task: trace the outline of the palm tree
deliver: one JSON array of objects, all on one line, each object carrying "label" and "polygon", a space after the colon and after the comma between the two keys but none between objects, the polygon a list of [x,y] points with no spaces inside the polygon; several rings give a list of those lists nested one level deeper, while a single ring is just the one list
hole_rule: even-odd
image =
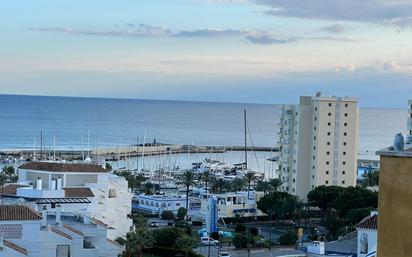
[{"label": "palm tree", "polygon": [[283,183],[284,182],[280,179],[276,178],[272,179],[270,179],[269,182],[272,192],[274,192],[278,191],[280,187]]},{"label": "palm tree", "polygon": [[124,257],[130,257],[134,256],[141,257],[143,250],[152,246],[154,242],[153,232],[149,230],[144,219],[140,218],[136,225],[136,227],[134,231],[127,233],[125,241],[125,249],[121,256]]},{"label": "palm tree", "polygon": [[188,236],[187,235],[183,235],[185,236],[179,237],[176,241],[176,248],[185,253],[185,257],[188,257],[189,253],[197,244],[197,242]]},{"label": "palm tree", "polygon": [[256,180],[256,176],[255,172],[251,171],[249,171],[245,174],[245,178],[247,182],[248,186],[248,198],[249,200],[249,195],[251,183]]},{"label": "palm tree", "polygon": [[230,183],[230,191],[235,192],[242,191],[244,188],[246,184],[246,180],[241,178],[234,178]]},{"label": "palm tree", "polygon": [[271,185],[268,181],[265,181],[259,180],[256,185],[256,190],[259,191],[263,191],[265,196],[269,191],[270,193],[272,188]]},{"label": "palm tree", "polygon": [[[186,211],[188,214],[189,200],[189,188],[194,185],[195,185],[195,176],[193,172],[189,170],[186,170],[180,177],[180,182],[179,180],[178,184],[184,185],[186,189]],[[188,219],[188,215],[186,215],[186,219]]]},{"label": "palm tree", "polygon": [[146,195],[153,195],[155,190],[155,185],[153,183],[149,182],[145,183],[143,186],[143,190]]},{"label": "palm tree", "polygon": [[201,173],[201,179],[205,184],[206,191],[208,191],[208,185],[211,181],[213,179],[213,175],[209,172],[211,171],[205,171],[205,173],[204,171],[202,175]]}]

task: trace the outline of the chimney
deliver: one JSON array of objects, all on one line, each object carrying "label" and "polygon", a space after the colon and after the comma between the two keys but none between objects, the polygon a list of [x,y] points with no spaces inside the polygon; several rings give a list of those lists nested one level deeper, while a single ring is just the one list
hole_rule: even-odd
[{"label": "chimney", "polygon": [[45,206],[43,206],[42,213],[42,223],[41,223],[43,228],[47,226],[47,207]]},{"label": "chimney", "polygon": [[61,206],[62,205],[58,204],[56,206],[56,223],[57,225],[61,225]]},{"label": "chimney", "polygon": [[39,177],[38,176],[36,183],[36,190],[42,190],[42,179]]},{"label": "chimney", "polygon": [[62,188],[62,181],[61,177],[58,177],[57,182],[57,190],[61,190]]},{"label": "chimney", "polygon": [[51,185],[50,189],[52,190],[56,190],[56,181],[54,178],[51,182]]}]

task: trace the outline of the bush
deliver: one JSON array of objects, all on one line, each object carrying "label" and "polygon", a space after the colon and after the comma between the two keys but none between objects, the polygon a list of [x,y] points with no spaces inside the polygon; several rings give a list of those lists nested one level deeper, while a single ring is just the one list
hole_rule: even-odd
[{"label": "bush", "polygon": [[181,229],[176,227],[165,227],[167,228],[158,229],[153,232],[154,233],[155,245],[161,247],[174,247],[177,238],[182,237],[186,235],[184,231],[184,230]]},{"label": "bush", "polygon": [[186,215],[186,209],[184,207],[180,207],[178,210],[177,214],[177,218],[180,220],[184,220]]},{"label": "bush", "polygon": [[175,216],[173,212],[169,210],[166,210],[162,212],[161,215],[162,219],[167,220],[174,220],[175,218]]},{"label": "bush", "polygon": [[242,233],[238,233],[233,237],[232,242],[235,247],[239,249],[242,248],[247,248],[248,246],[249,240],[250,240],[249,236],[246,235]]},{"label": "bush", "polygon": [[278,241],[281,245],[292,245],[296,244],[297,240],[298,240],[298,236],[296,232],[297,231],[292,230],[288,230],[285,234],[281,235]]},{"label": "bush", "polygon": [[257,236],[259,233],[259,229],[255,227],[251,227],[249,230],[250,234],[254,235],[252,236]]},{"label": "bush", "polygon": [[235,229],[235,233],[245,233],[246,231],[246,226],[242,224],[237,224],[239,225],[236,225]]},{"label": "bush", "polygon": [[212,233],[211,233],[210,237],[215,240],[219,240],[220,237],[218,232],[214,232]]}]

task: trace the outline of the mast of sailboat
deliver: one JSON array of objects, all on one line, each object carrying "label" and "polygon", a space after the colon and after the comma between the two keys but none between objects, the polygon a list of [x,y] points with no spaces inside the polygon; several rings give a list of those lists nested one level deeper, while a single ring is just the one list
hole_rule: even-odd
[{"label": "mast of sailboat", "polygon": [[137,135],[136,148],[136,171],[139,171],[139,161],[138,159],[139,155],[138,157],[139,147],[139,138]]},{"label": "mast of sailboat", "polygon": [[245,108],[244,111],[244,146],[245,162],[245,168],[247,169],[248,164],[247,157],[247,112]]},{"label": "mast of sailboat", "polygon": [[40,132],[40,146],[41,144],[40,149],[40,161],[43,160],[43,134],[41,130]]}]

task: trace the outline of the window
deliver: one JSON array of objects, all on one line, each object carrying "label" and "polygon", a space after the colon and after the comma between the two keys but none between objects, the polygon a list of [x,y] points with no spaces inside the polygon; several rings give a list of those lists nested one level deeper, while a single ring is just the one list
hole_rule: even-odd
[{"label": "window", "polygon": [[316,125],[314,128],[315,132],[316,130]]},{"label": "window", "polygon": [[329,165],[330,162],[328,161],[326,161],[326,165]]},{"label": "window", "polygon": [[293,183],[295,183],[295,179],[293,179]]},{"label": "window", "polygon": [[328,155],[330,155],[330,152],[328,151],[325,153]]},{"label": "window", "polygon": [[345,147],[347,143],[345,142],[343,142],[343,144]]},{"label": "window", "polygon": [[329,184],[329,181],[327,180],[326,179],[325,184]]},{"label": "window", "polygon": [[332,105],[332,103],[328,103],[328,106],[331,107]]},{"label": "window", "polygon": [[313,149],[316,150],[316,146],[314,146]]},{"label": "window", "polygon": [[180,203],[176,203],[176,206],[180,206]]},{"label": "window", "polygon": [[315,122],[317,119],[317,117],[314,117]]},{"label": "window", "polygon": [[329,112],[328,115],[329,116],[333,115]]},{"label": "window", "polygon": [[327,176],[329,173],[329,171],[326,171]]},{"label": "window", "polygon": [[313,164],[312,169],[315,169],[315,166]]},{"label": "window", "polygon": [[314,136],[314,140],[316,140],[316,136]]},{"label": "window", "polygon": [[316,178],[314,177],[316,176],[312,175],[312,179]]},{"label": "window", "polygon": [[315,107],[315,111],[317,111],[317,107]]},{"label": "window", "polygon": [[327,132],[327,135],[330,136],[331,134],[331,132]]},{"label": "window", "polygon": [[343,155],[346,155],[346,152],[343,152]]},{"label": "window", "polygon": [[57,245],[56,252],[56,257],[70,257],[70,246],[68,245]]},{"label": "window", "polygon": [[343,161],[342,164],[345,165],[346,165],[346,161]]},{"label": "window", "polygon": [[315,156],[313,156],[313,160],[315,160]]},{"label": "window", "polygon": [[345,135],[343,136],[347,136],[347,132],[342,133]]},{"label": "window", "polygon": [[342,184],[345,184],[345,182],[346,181],[342,180]]},{"label": "window", "polygon": [[348,113],[345,113],[344,116],[347,117],[348,117]]},{"label": "window", "polygon": [[328,147],[330,144],[329,140],[327,143]]},{"label": "window", "polygon": [[347,123],[344,123],[344,126],[347,127]]},{"label": "window", "polygon": [[342,171],[342,174],[345,175],[345,171]]},{"label": "window", "polygon": [[117,198],[117,194],[116,189],[109,189],[109,198]]},{"label": "window", "polygon": [[328,122],[328,126],[331,126],[331,122]]},{"label": "window", "polygon": [[366,233],[362,233],[360,237],[360,253],[363,254],[367,254],[368,252],[368,234]]}]

